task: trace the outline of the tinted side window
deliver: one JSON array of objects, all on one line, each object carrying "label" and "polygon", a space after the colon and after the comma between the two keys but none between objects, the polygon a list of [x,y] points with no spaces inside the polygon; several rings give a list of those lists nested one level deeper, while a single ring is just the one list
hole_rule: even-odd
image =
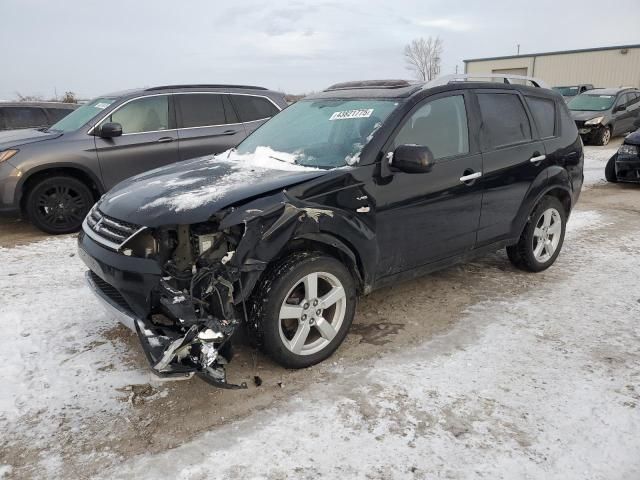
[{"label": "tinted side window", "polygon": [[14,129],[35,127],[39,127],[48,125],[48,121],[43,110],[41,108],[27,107],[6,107],[6,128],[10,129]]},{"label": "tinted side window", "polygon": [[275,115],[279,111],[272,102],[262,97],[243,95],[232,95],[232,100],[240,117],[240,121],[245,122],[269,118]]},{"label": "tinted side window", "polygon": [[168,96],[162,95],[141,98],[131,101],[120,108],[110,115],[105,121],[120,123],[122,126],[123,134],[148,132],[166,130],[169,128],[169,113]]},{"label": "tinted side window", "polygon": [[469,152],[467,119],[464,98],[461,94],[431,101],[419,107],[411,116],[401,129],[394,141],[394,148],[400,145],[406,144],[427,145],[431,150],[435,159],[443,158],[463,154]]},{"label": "tinted side window", "polygon": [[228,124],[238,123],[239,121],[238,117],[232,104],[229,95],[223,95],[223,105],[226,119]]},{"label": "tinted side window", "polygon": [[72,109],[50,108],[47,111],[47,112],[50,118],[50,120],[52,124],[57,122],[66,116],[73,111]]},{"label": "tinted side window", "polygon": [[555,102],[552,100],[535,97],[527,96],[526,99],[539,131],[541,138],[551,137],[555,135],[555,123],[556,119]]},{"label": "tinted side window", "polygon": [[222,95],[216,94],[177,94],[175,98],[182,117],[182,122],[179,128],[185,128],[207,126],[222,125],[226,123],[222,99]]},{"label": "tinted side window", "polygon": [[7,125],[6,118],[5,120],[6,115],[5,113],[6,109],[2,108],[0,108],[0,130],[3,130],[8,128]]},{"label": "tinted side window", "polygon": [[478,98],[482,119],[482,130],[483,146],[493,148],[523,142],[531,139],[531,130],[528,118],[525,110],[518,95],[505,93],[479,93]]}]

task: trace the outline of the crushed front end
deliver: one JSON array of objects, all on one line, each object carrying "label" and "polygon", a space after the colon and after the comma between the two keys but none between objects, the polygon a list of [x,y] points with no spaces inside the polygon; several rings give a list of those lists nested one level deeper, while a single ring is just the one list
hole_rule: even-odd
[{"label": "crushed front end", "polygon": [[247,388],[244,384],[234,385],[227,382],[224,367],[232,358],[232,337],[243,320],[251,330],[256,328],[255,320],[248,318],[246,303],[250,293],[268,264],[287,247],[308,236],[321,232],[320,222],[346,221],[329,210],[301,203],[282,191],[270,196],[257,199],[239,208],[231,207],[222,210],[205,221],[188,225],[181,224],[146,228],[110,217],[101,212],[99,203],[88,213],[79,236],[79,254],[90,270],[87,274],[88,283],[101,301],[126,324],[137,332],[153,371],[160,376],[198,375],[211,384],[225,388]]},{"label": "crushed front end", "polygon": [[228,263],[234,253],[236,242],[243,235],[240,227],[218,233],[216,221],[193,225],[178,225],[151,229],[131,224],[102,214],[96,205],[86,218],[79,236],[79,254],[90,270],[87,274],[87,281],[99,298],[125,324],[136,331],[154,373],[164,377],[197,375],[215,386],[226,388],[246,388],[246,384],[236,385],[227,382],[224,366],[232,357],[231,339],[240,322],[239,312],[243,312],[244,303],[234,298],[236,286],[240,281],[239,270]]}]

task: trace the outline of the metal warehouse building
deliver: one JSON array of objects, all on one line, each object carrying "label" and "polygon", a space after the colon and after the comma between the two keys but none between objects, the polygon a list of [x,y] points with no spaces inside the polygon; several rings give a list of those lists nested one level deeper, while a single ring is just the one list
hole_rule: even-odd
[{"label": "metal warehouse building", "polygon": [[527,75],[537,77],[545,81],[552,86],[583,84],[592,84],[596,87],[612,87],[629,86],[640,87],[640,44],[539,53],[465,60],[465,73],[493,73]]}]

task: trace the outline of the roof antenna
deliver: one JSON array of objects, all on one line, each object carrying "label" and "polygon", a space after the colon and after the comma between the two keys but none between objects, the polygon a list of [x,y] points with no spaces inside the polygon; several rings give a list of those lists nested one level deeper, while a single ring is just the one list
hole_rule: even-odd
[{"label": "roof antenna", "polygon": [[517,44],[517,55],[520,55],[520,44]]}]

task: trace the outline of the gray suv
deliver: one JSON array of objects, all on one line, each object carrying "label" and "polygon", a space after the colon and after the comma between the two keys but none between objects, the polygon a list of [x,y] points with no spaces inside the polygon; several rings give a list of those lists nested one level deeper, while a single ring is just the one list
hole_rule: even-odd
[{"label": "gray suv", "polygon": [[139,173],[178,161],[221,152],[233,147],[264,122],[287,106],[283,94],[260,87],[237,85],[178,85],[141,89],[102,96],[79,108],[47,129],[0,132],[0,213],[23,214],[36,226],[47,233],[60,234],[78,230],[91,206],[101,195],[122,180]]}]

